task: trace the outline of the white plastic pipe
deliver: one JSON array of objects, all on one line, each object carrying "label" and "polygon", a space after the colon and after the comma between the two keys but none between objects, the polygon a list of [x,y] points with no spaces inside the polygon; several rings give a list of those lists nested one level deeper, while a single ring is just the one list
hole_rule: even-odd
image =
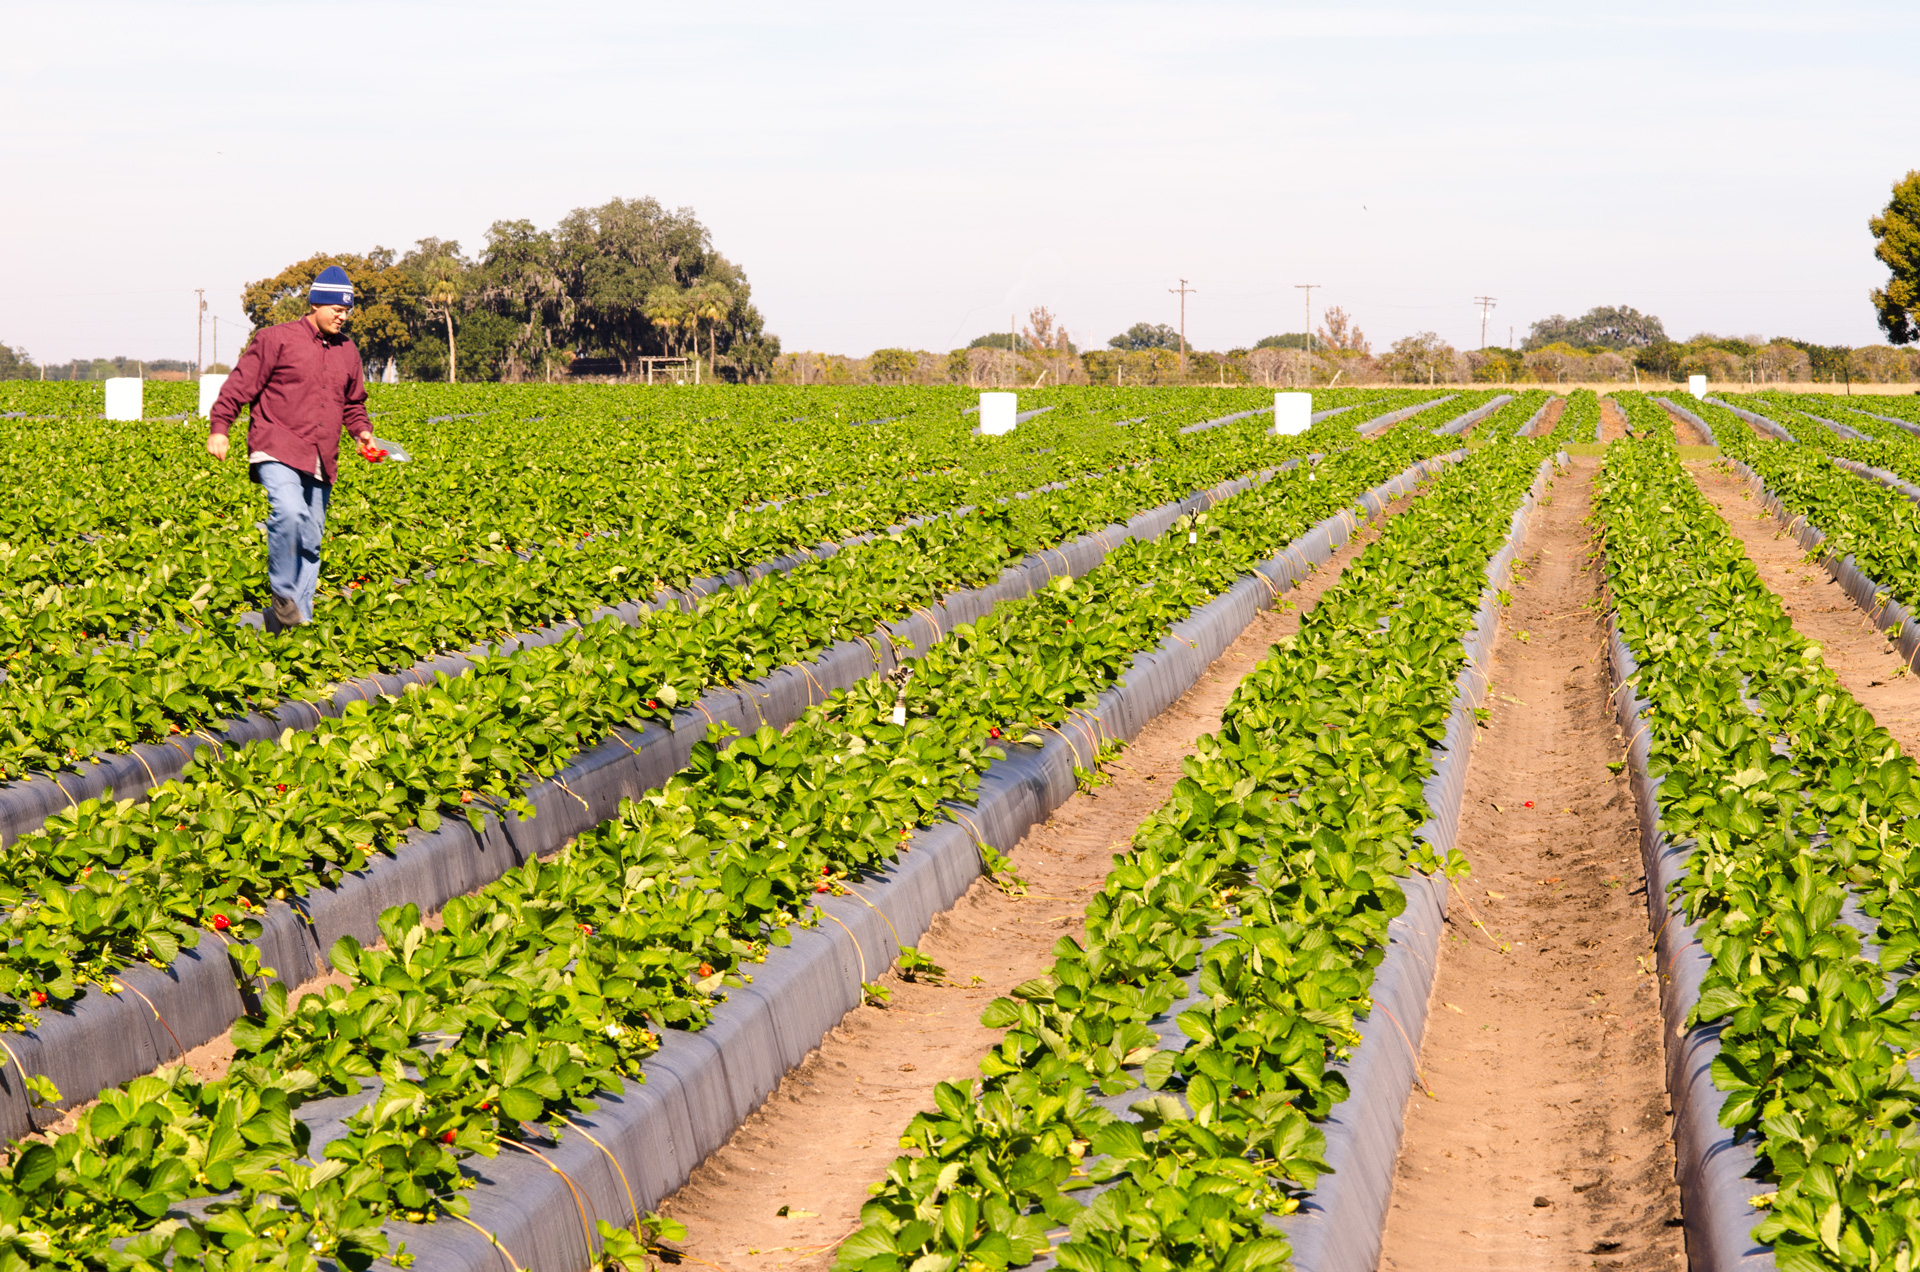
[{"label": "white plastic pipe", "polygon": [[979,416],[979,429],[982,435],[998,436],[1012,432],[1015,428],[1017,409],[1017,394],[1010,392],[984,392],[980,395]]},{"label": "white plastic pipe", "polygon": [[142,416],[142,398],[143,380],[133,377],[116,377],[105,380],[105,419],[110,420],[139,420]]},{"label": "white plastic pipe", "polygon": [[1706,375],[1689,375],[1688,386],[1688,391],[1694,398],[1702,398],[1706,395],[1708,381]]},{"label": "white plastic pipe", "polygon": [[211,410],[226,379],[226,375],[211,374],[202,376],[199,383],[198,415],[203,418],[210,417]]},{"label": "white plastic pipe", "polygon": [[1280,435],[1298,435],[1307,431],[1311,424],[1312,408],[1312,395],[1308,392],[1282,392],[1275,395],[1274,409],[1275,421],[1273,432]]}]

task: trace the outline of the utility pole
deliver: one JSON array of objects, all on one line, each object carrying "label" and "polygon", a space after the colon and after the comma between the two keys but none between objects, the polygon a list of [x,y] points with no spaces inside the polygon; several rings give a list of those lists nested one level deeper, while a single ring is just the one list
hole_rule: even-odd
[{"label": "utility pole", "polygon": [[213,360],[216,364],[218,360],[218,318],[215,314],[212,319],[213,327],[212,348],[213,356]]},{"label": "utility pole", "polygon": [[194,367],[196,379],[204,373],[204,364],[202,360],[205,318],[207,307],[204,297],[204,288],[195,288],[198,305],[196,319],[196,356]]},{"label": "utility pole", "polygon": [[1488,313],[1496,304],[1496,299],[1488,296],[1477,296],[1474,302],[1482,307],[1482,340],[1480,348],[1483,352],[1486,347],[1486,330]]},{"label": "utility pole", "polygon": [[1295,288],[1303,290],[1305,298],[1304,310],[1305,322],[1305,350],[1310,356],[1312,344],[1311,300],[1311,291],[1323,285],[1316,284],[1297,284]]},{"label": "utility pole", "polygon": [[1178,294],[1180,298],[1180,372],[1183,382],[1187,372],[1187,344],[1184,333],[1185,319],[1185,298],[1188,293],[1197,293],[1197,289],[1188,288],[1188,279],[1180,278],[1180,286],[1176,289],[1168,289],[1170,294]]}]

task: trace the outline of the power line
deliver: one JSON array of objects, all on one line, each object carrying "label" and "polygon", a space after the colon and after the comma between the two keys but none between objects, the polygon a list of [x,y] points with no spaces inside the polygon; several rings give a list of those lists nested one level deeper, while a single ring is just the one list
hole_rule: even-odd
[{"label": "power line", "polygon": [[1180,370],[1183,381],[1187,372],[1187,344],[1184,333],[1185,321],[1185,304],[1186,294],[1197,293],[1197,289],[1188,288],[1188,279],[1180,278],[1180,286],[1176,289],[1168,289],[1170,294],[1178,293],[1180,297]]},{"label": "power line", "polygon": [[1488,296],[1477,296],[1474,301],[1482,307],[1482,339],[1480,347],[1483,351],[1486,347],[1486,330],[1488,314],[1496,304],[1496,299]]}]

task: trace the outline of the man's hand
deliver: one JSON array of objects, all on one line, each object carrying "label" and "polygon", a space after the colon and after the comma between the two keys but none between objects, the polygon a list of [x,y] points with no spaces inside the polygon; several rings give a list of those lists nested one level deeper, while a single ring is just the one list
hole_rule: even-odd
[{"label": "man's hand", "polygon": [[365,433],[358,435],[360,454],[365,461],[371,463],[379,463],[385,460],[388,455],[387,451],[376,446],[374,435],[370,430]]},{"label": "man's hand", "polygon": [[227,434],[212,434],[207,439],[206,448],[209,454],[217,460],[224,460],[227,456],[229,449],[229,438]]}]

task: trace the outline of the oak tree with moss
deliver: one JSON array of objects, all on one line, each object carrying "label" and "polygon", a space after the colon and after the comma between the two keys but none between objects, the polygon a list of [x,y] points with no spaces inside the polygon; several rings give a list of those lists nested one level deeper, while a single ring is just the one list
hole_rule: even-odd
[{"label": "oak tree with moss", "polygon": [[1891,200],[1884,211],[1870,220],[1869,227],[1877,242],[1875,253],[1892,273],[1886,287],[1870,292],[1881,326],[1892,344],[1907,344],[1920,338],[1920,170],[1913,170],[1894,186]]}]

